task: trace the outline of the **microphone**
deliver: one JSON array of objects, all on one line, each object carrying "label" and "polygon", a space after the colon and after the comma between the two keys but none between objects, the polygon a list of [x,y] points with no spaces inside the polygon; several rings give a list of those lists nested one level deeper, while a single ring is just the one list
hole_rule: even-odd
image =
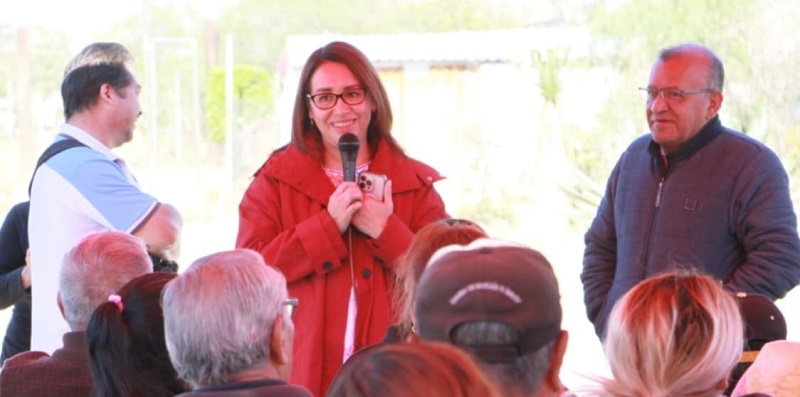
[{"label": "microphone", "polygon": [[338,139],[338,146],[341,156],[343,168],[343,177],[344,181],[355,181],[356,159],[359,147],[359,141],[356,135],[349,133],[345,133]]}]

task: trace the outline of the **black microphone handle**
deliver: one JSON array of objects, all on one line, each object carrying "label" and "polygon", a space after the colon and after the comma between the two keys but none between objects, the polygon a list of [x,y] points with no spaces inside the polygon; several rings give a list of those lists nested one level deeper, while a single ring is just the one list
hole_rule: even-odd
[{"label": "black microphone handle", "polygon": [[354,134],[348,133],[341,136],[338,143],[342,161],[343,171],[343,177],[344,181],[356,181],[355,175],[356,161],[359,145],[358,139]]},{"label": "black microphone handle", "polygon": [[351,152],[342,152],[343,164],[343,177],[344,181],[356,181],[355,175],[355,171],[356,165],[355,156],[350,156]]}]

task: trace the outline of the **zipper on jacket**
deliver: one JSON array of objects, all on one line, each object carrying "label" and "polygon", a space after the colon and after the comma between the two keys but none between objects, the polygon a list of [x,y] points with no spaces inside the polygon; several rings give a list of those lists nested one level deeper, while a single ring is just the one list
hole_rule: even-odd
[{"label": "zipper on jacket", "polygon": [[655,206],[657,209],[660,205],[662,195],[664,182],[665,178],[664,179],[663,175],[659,183],[656,197]]},{"label": "zipper on jacket", "polygon": [[669,169],[666,155],[662,152],[661,162],[659,162],[661,174],[656,194],[655,203],[655,209],[651,212],[650,222],[647,233],[646,244],[644,245],[643,262],[641,267],[640,280],[645,278],[648,273],[649,260],[651,251],[652,237],[654,230],[654,224],[656,220],[658,209],[660,206],[666,177]]}]

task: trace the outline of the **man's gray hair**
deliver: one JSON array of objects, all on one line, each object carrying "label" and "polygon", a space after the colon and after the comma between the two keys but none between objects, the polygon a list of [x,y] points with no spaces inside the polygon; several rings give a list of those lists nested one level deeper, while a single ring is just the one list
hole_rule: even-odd
[{"label": "man's gray hair", "polygon": [[282,305],[288,294],[284,276],[277,270],[267,265],[259,254],[252,250],[238,249],[214,254],[198,259],[185,271],[166,286],[162,299],[165,325],[165,335],[170,358],[180,377],[196,387],[221,385],[229,382],[232,376],[259,363],[269,360],[272,329],[276,319],[282,312]]},{"label": "man's gray hair", "polygon": [[113,42],[97,42],[91,44],[86,47],[71,60],[65,68],[64,76],[68,75],[71,71],[80,67],[104,64],[115,64],[122,65],[133,62],[134,58],[127,48],[121,44]]},{"label": "man's gray hair", "polygon": [[64,310],[64,316],[72,331],[84,331],[93,312],[100,304],[107,301],[109,295],[114,294],[127,282],[141,275],[152,272],[152,263],[144,243],[141,239],[127,233],[116,231],[106,231],[92,234],[85,237],[65,255],[60,271],[59,282],[59,293]]},{"label": "man's gray hair", "polygon": [[[539,389],[551,365],[551,356],[557,339],[553,339],[534,352],[520,356],[512,362],[506,363],[491,363],[483,362],[476,356],[476,361],[483,371],[501,390],[504,396],[527,396],[534,395]],[[470,322],[458,326],[453,333],[452,340],[454,344],[468,351],[470,346],[504,345],[516,343],[518,339],[518,332],[514,327],[507,324],[494,322]]]},{"label": "man's gray hair", "polygon": [[705,46],[693,43],[685,43],[662,49],[659,53],[659,59],[663,61],[676,57],[685,56],[701,57],[706,59],[709,64],[709,68],[708,83],[709,87],[721,92],[723,88],[724,80],[724,67],[721,61],[715,53]]}]

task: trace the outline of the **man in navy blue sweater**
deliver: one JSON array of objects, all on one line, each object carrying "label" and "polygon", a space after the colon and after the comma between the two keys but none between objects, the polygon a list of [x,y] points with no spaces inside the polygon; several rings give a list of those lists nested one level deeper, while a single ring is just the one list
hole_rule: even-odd
[{"label": "man in navy blue sweater", "polygon": [[649,84],[640,90],[646,95],[646,112],[650,133],[634,141],[622,155],[612,172],[596,216],[585,236],[584,266],[581,276],[588,316],[601,339],[605,331],[607,316],[615,302],[630,288],[645,278],[678,267],[696,268],[721,280],[729,290],[762,294],[773,300],[782,297],[800,282],[800,241],[786,172],[775,153],[759,141],[723,126],[718,115],[723,99],[724,68],[718,57],[708,48],[695,44],[682,44],[661,51],[651,70]]}]

